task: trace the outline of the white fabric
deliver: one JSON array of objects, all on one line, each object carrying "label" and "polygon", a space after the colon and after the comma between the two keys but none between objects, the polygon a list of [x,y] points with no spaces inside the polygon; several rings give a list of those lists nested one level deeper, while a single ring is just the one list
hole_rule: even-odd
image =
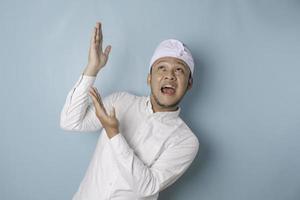
[{"label": "white fabric", "polygon": [[187,64],[190,69],[191,73],[191,75],[193,75],[194,69],[194,61],[192,55],[190,51],[185,44],[180,41],[176,39],[169,39],[162,41],[156,48],[152,57],[150,61],[150,68],[151,68],[154,62],[160,58],[165,57],[174,57],[182,60]]},{"label": "white fabric", "polygon": [[[73,200],[133,200],[137,199],[150,200],[157,200],[159,192],[176,181],[185,171],[191,164],[197,153],[199,145],[197,138],[182,120],[179,116],[180,108],[174,112],[153,112],[149,97],[140,97],[124,92],[117,92],[108,96],[103,99],[103,103],[108,110],[114,106],[116,110],[116,114],[120,124],[120,133],[112,138],[108,138],[104,129],[102,129],[95,151],[84,178],[81,183],[77,192],[73,195]],[[95,114],[95,109],[88,94],[88,88],[94,84],[95,77],[82,75],[68,94],[61,113],[60,125],[64,130],[76,132],[97,131],[101,130],[101,125]]]}]

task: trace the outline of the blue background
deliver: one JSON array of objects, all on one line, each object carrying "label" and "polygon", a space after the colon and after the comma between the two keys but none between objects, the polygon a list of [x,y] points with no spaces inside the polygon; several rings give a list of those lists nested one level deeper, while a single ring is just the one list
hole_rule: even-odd
[{"label": "blue background", "polygon": [[36,200],[71,199],[83,177],[93,153],[99,133],[76,134],[63,131],[59,126],[60,113],[67,94],[79,77],[87,63],[90,36],[95,22],[100,20],[103,24],[104,45],[112,44],[111,54],[107,65],[99,75],[95,84],[103,96],[115,91],[126,91],[141,95],[147,95],[150,91],[146,83],[149,62],[156,45],[163,39],[176,38],[185,42],[193,53],[196,63],[193,89],[187,95],[182,103],[182,116],[198,137],[201,144],[199,153],[191,167],[185,175],[161,194],[159,199],[174,200],[296,200],[300,199],[300,68],[300,0],[279,1],[237,0],[225,0],[147,1],[131,0],[125,1],[107,0],[73,1],[1,0],[0,5],[0,57],[1,74],[0,85],[1,96],[0,135],[0,192],[2,200],[14,200],[21,199]]}]

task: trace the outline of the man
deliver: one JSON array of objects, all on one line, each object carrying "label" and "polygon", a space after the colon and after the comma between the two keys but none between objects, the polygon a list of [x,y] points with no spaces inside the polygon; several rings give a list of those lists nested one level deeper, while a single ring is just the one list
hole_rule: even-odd
[{"label": "man", "polygon": [[[156,49],[150,63],[150,71],[147,78],[147,82],[151,89],[151,95],[143,97],[133,95],[126,92],[115,92],[102,100],[96,88],[92,86],[98,73],[105,66],[112,46],[108,46],[102,52],[102,33],[101,24],[97,22],[92,36],[90,46],[88,64],[79,79],[69,93],[61,113],[60,125],[64,130],[73,131],[97,131],[102,129],[94,154],[84,178],[81,183],[78,190],[72,200],[103,200],[107,199],[116,200],[154,200],[158,198],[159,192],[174,183],[188,168],[197,154],[199,143],[197,138],[179,116],[180,109],[178,105],[187,90],[191,89],[194,64],[191,53],[180,41],[172,39],[163,41]],[[93,103],[88,102],[90,96]]]}]

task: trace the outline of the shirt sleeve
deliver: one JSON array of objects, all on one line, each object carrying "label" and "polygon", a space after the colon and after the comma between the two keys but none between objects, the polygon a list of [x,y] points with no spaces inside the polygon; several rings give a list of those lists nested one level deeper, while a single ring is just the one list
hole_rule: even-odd
[{"label": "shirt sleeve", "polygon": [[122,134],[118,134],[110,139],[110,143],[114,152],[115,152],[117,162],[122,172],[130,181],[137,194],[141,197],[146,197],[154,195],[158,193],[175,182],[187,169],[190,165],[194,159],[198,151],[199,147],[199,143],[197,137],[190,137],[166,149],[154,163],[150,168],[142,162],[134,153],[133,149],[131,149],[126,140]]},{"label": "shirt sleeve", "polygon": [[100,129],[101,125],[94,112],[93,104],[89,101],[89,97],[88,92],[90,87],[94,84],[96,77],[94,76],[88,76],[81,74],[78,80],[69,92],[68,94],[60,116],[60,127],[65,130],[71,131],[95,131]]},{"label": "shirt sleeve", "polygon": [[[69,92],[68,94],[60,115],[60,127],[65,130],[70,131],[78,131],[82,132],[95,131],[101,130],[102,126],[99,120],[96,115],[94,106],[89,96],[89,88],[94,84],[96,77],[94,76],[89,76],[82,74],[81,75],[78,80]],[[112,99],[111,97],[112,95],[103,98],[103,103],[106,108],[110,109]]]}]

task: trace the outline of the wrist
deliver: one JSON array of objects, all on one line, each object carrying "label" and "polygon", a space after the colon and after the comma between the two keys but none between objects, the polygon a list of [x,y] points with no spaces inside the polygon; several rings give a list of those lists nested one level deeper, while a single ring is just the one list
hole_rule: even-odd
[{"label": "wrist", "polygon": [[114,129],[112,129],[108,128],[104,129],[106,130],[107,135],[109,138],[110,139],[116,135],[119,134],[119,130],[117,129],[112,128]]},{"label": "wrist", "polygon": [[100,70],[98,70],[94,67],[92,67],[88,65],[84,70],[84,72],[83,70],[84,75],[91,76],[97,76],[97,75],[99,71]]}]

